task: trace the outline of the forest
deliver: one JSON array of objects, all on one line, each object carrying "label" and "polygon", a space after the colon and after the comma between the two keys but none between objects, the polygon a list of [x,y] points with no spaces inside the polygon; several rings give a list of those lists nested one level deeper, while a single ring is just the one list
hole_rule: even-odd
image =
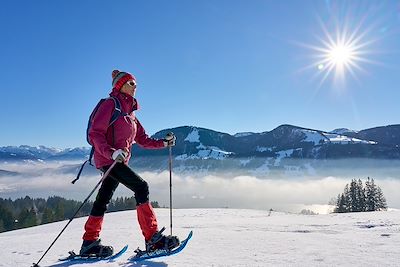
[{"label": "forest", "polygon": [[[41,198],[32,198],[26,195],[26,197],[13,200],[0,198],[0,232],[2,232],[24,228],[69,219],[73,216],[82,204],[82,202],[74,200],[70,200],[57,196],[48,197],[47,199]],[[111,212],[127,210],[132,210],[136,208],[136,202],[134,197],[119,197],[111,200],[108,206],[108,212]],[[81,217],[89,215],[93,202],[88,200],[81,208],[75,217]],[[155,209],[159,207],[158,201],[150,202]]]},{"label": "forest", "polygon": [[352,179],[351,183],[346,185],[343,193],[338,195],[336,202],[336,206],[334,212],[339,213],[354,212],[375,211],[379,211],[386,210],[387,208],[386,198],[385,198],[381,189],[375,182],[373,178],[368,177],[364,185],[360,179]]}]

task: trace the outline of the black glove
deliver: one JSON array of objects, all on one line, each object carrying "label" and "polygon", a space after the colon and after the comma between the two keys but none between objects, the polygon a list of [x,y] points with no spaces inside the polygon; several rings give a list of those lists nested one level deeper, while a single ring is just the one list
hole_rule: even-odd
[{"label": "black glove", "polygon": [[174,133],[171,132],[167,134],[163,140],[165,148],[166,147],[170,147],[175,146],[176,142],[176,135],[175,137]]}]

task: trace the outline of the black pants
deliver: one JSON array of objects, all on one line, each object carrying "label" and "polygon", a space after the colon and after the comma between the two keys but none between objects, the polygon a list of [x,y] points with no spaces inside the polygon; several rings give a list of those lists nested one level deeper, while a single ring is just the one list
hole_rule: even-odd
[{"label": "black pants", "polygon": [[[120,182],[135,193],[136,205],[140,205],[149,201],[149,190],[147,182],[145,181],[129,167],[122,163],[117,163],[113,168],[108,176],[104,180],[99,190],[95,201],[92,208],[90,215],[95,216],[103,216],[112,197]],[[100,169],[104,172],[107,171],[110,166],[106,166]]]}]

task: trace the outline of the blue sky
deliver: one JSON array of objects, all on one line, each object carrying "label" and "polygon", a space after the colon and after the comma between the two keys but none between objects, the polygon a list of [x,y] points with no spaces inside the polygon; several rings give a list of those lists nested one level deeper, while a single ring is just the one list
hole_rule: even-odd
[{"label": "blue sky", "polygon": [[[259,132],[272,130],[283,123],[324,130],[331,130],[342,127],[358,130],[378,126],[399,123],[400,45],[400,1],[312,1],[304,0],[280,1],[212,0],[192,1],[177,0],[163,1],[50,1],[3,1],[0,11],[0,31],[1,123],[0,146],[22,144],[61,147],[86,146],[85,133],[88,116],[99,99],[108,95],[111,88],[111,71],[116,68],[133,73],[137,77],[138,87],[137,97],[142,109],[136,113],[150,135],[160,130],[185,125],[194,125],[232,134],[245,131]],[[319,70],[316,57],[321,53],[314,47],[322,47],[328,36],[336,36],[336,29],[345,29],[358,35],[362,60],[357,61],[359,68],[353,68],[353,74],[345,72],[344,78],[338,82],[332,71],[324,81],[325,69]]]}]

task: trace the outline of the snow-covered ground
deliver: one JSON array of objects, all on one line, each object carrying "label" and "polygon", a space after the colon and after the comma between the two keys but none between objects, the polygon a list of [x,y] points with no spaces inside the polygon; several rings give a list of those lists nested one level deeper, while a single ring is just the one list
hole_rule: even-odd
[{"label": "snow-covered ground", "polygon": [[328,142],[338,144],[354,144],[358,143],[369,144],[377,144],[377,142],[365,140],[363,140],[342,135],[338,132],[332,133],[326,133],[313,130],[299,129],[298,130],[294,130],[295,133],[302,133],[306,136],[304,141],[309,142],[313,142],[315,146],[316,145],[321,144],[325,142]]},{"label": "snow-covered ground", "polygon": [[[129,211],[107,214],[102,235],[103,243],[112,244],[117,250],[126,244],[130,246],[128,252],[113,262],[102,262],[91,264],[60,263],[56,260],[72,249],[78,250],[81,243],[82,228],[86,218],[79,218],[74,220],[42,261],[40,266],[117,266],[121,267],[146,266],[152,267],[179,266],[189,267],[198,266],[348,266],[400,266],[400,211],[396,210],[381,212],[316,215],[304,215],[256,210],[234,209],[174,209],[174,234],[184,237],[190,230],[194,231],[193,237],[185,250],[178,255],[140,263],[129,261],[129,257],[133,255],[133,250],[139,245],[143,247],[143,241],[137,224],[136,211]],[[0,266],[30,266],[37,261],[66,223],[66,221],[0,234],[1,253]],[[160,225],[169,226],[169,209],[156,209]]]}]

